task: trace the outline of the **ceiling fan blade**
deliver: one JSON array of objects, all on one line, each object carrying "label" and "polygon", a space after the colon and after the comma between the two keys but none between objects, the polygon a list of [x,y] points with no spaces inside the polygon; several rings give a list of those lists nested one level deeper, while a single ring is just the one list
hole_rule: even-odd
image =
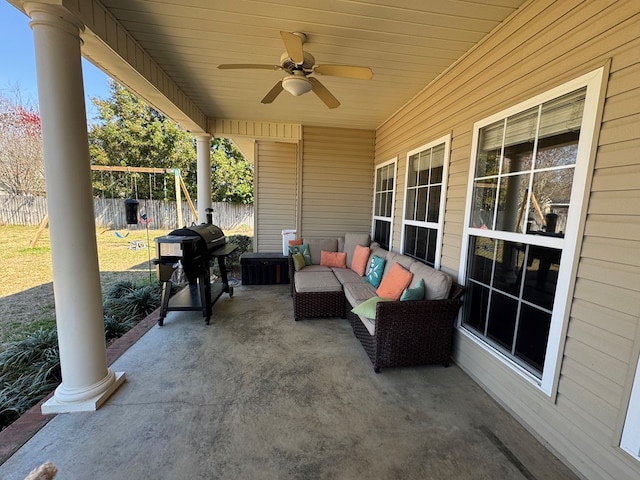
[{"label": "ceiling fan blade", "polygon": [[276,98],[282,91],[283,89],[282,85],[282,81],[278,81],[274,86],[261,101],[261,103],[265,104],[269,104],[273,102]]},{"label": "ceiling fan blade", "polygon": [[314,67],[314,73],[318,73],[322,75],[326,75],[342,77],[355,79],[370,80],[373,76],[372,70],[368,67],[364,67],[344,65],[328,64],[326,65],[319,65]]},{"label": "ceiling fan blade", "polygon": [[276,70],[280,70],[281,66],[277,65],[259,64],[221,64],[216,66],[219,69],[255,69]]},{"label": "ceiling fan blade", "polygon": [[299,36],[289,32],[281,31],[280,33],[286,48],[287,53],[292,60],[297,64],[301,64],[304,62],[303,39]]},{"label": "ceiling fan blade", "polygon": [[311,83],[312,87],[312,91],[331,109],[336,108],[341,104],[330,92],[325,86],[316,79],[312,77],[307,77]]}]

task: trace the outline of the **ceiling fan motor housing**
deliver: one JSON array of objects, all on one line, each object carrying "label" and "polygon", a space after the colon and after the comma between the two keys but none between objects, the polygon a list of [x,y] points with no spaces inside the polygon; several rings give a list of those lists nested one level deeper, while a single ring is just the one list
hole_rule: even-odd
[{"label": "ceiling fan motor housing", "polygon": [[294,62],[289,56],[287,52],[285,52],[281,55],[280,64],[285,72],[291,73],[295,70],[300,70],[311,71],[315,63],[315,58],[309,53],[305,51],[303,63],[299,65]]}]

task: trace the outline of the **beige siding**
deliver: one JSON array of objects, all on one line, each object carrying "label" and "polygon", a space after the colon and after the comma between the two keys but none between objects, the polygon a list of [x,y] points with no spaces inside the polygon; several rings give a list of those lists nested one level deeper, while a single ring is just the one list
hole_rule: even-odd
[{"label": "beige siding", "polygon": [[331,235],[343,235],[347,232],[369,232],[371,228],[373,177],[374,132],[365,130],[303,127],[303,145],[301,207],[301,235],[309,237]]},{"label": "beige siding", "polygon": [[600,129],[591,191],[586,208],[584,238],[578,246],[580,257],[556,397],[549,398],[469,338],[459,333],[456,338],[455,360],[531,429],[588,479],[640,479],[640,464],[617,447],[628,401],[632,374],[636,367],[640,334],[640,129],[640,3],[636,1],[559,1],[533,0],[439,79],[376,130],[376,163],[399,156],[394,248],[399,249],[406,152],[451,131],[452,137],[442,260],[443,269],[454,274],[459,271],[473,126],[475,122],[611,62]]},{"label": "beige siding", "polygon": [[223,119],[214,119],[209,121],[209,131],[216,136],[240,135],[256,139],[286,140],[297,141],[301,139],[301,126],[297,124],[289,124],[269,122],[263,122]]},{"label": "beige siding", "polygon": [[255,204],[255,215],[256,221],[254,250],[261,252],[282,252],[282,230],[296,228],[296,193],[297,171],[297,145],[292,143],[282,143],[263,141],[257,142]]}]

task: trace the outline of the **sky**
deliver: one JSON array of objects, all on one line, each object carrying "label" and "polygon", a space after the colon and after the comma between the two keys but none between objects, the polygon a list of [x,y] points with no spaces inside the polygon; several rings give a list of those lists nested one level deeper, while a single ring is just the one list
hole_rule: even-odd
[{"label": "sky", "polygon": [[[32,31],[29,25],[29,18],[4,0],[0,0],[0,94],[11,99],[15,99],[15,91],[17,86],[23,105],[37,105],[38,96],[35,63],[35,56]],[[87,61],[83,59],[82,64],[88,122],[97,115],[97,110],[89,99],[96,97],[105,99],[109,96],[107,75]]]}]

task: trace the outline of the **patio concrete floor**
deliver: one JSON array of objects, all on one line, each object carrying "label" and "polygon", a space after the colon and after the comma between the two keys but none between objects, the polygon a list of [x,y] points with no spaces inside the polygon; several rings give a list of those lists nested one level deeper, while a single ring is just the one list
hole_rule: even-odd
[{"label": "patio concrete floor", "polygon": [[57,466],[59,479],[349,479],[573,479],[577,478],[456,365],[381,370],[377,375],[346,320],[336,318],[294,321],[288,285],[236,287],[233,299],[224,294],[213,307],[212,325],[206,326],[198,312],[169,312],[163,327],[155,325],[111,366],[113,370],[126,372],[126,382],[98,412],[57,415],[0,467],[0,479],[23,479],[31,469],[50,459]]}]

